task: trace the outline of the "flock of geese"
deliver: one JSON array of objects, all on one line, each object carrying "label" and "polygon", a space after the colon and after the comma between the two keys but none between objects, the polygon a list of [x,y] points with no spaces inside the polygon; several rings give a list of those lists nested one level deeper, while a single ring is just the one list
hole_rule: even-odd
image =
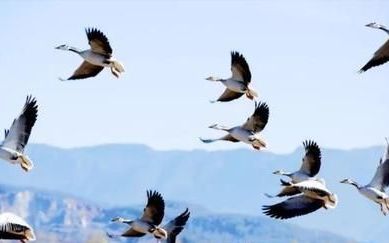
[{"label": "flock of geese", "polygon": [[[338,200],[337,195],[331,192],[327,187],[324,179],[316,177],[320,170],[322,157],[320,148],[315,141],[309,140],[302,142],[305,150],[300,169],[292,173],[285,172],[280,169],[273,174],[289,177],[289,181],[281,180],[281,191],[274,196],[266,194],[269,198],[280,197],[289,197],[278,204],[263,206],[263,213],[273,218],[286,219],[311,213],[321,208],[330,209],[336,207]],[[130,228],[123,233],[118,235],[107,233],[110,238],[123,237],[141,237],[149,234],[155,237],[158,241],[163,240],[169,243],[174,243],[178,234],[183,230],[190,216],[189,209],[160,227],[164,217],[165,204],[162,195],[156,191],[147,191],[147,203],[140,218],[130,220],[120,217],[116,217],[111,221],[127,224]],[[107,38],[102,32],[95,28],[87,28],[86,33],[90,49],[82,50],[66,45],[60,45],[55,49],[70,51],[78,54],[83,58],[83,62],[68,79],[59,78],[61,81],[82,79],[93,77],[99,74],[105,67],[109,68],[113,75],[118,78],[124,70],[124,66],[112,56],[113,51]],[[38,115],[38,107],[36,99],[31,96],[27,96],[22,112],[13,122],[9,130],[5,130],[5,137],[0,147],[0,158],[20,167],[27,172],[34,168],[34,164],[24,151]],[[266,142],[259,136],[269,121],[269,106],[264,102],[255,102],[255,108],[253,114],[242,124],[230,128],[216,124],[210,126],[209,128],[225,131],[227,134],[222,137],[213,139],[199,139],[205,143],[209,143],[217,141],[242,142],[250,145],[257,150],[266,147]],[[251,75],[249,66],[244,56],[235,50],[231,54],[231,78],[224,79],[211,76],[206,80],[223,83],[225,90],[219,98],[213,102],[228,102],[244,96],[253,101],[259,95],[250,87]],[[389,213],[389,196],[384,192],[389,184],[389,143],[388,140],[385,152],[380,160],[375,174],[369,184],[362,186],[350,179],[345,179],[340,182],[352,185],[364,196],[380,205],[381,212],[385,215]],[[0,218],[0,239],[8,239],[19,240],[23,243],[36,240],[33,228],[23,219],[12,213],[1,213]],[[360,72],[366,71],[373,67],[386,63],[389,59],[389,40],[377,50],[367,64],[361,68]],[[365,26],[382,30],[389,34],[389,30],[384,26],[373,22]]]}]

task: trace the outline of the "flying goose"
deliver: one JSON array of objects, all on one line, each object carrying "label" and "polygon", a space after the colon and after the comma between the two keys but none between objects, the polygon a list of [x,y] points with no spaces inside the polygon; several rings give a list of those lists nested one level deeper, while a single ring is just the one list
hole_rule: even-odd
[{"label": "flying goose", "polygon": [[181,233],[181,232],[184,228],[190,216],[190,213],[188,207],[185,211],[174,219],[170,221],[165,225],[164,224],[163,229],[165,229],[168,235],[166,242],[167,243],[175,243],[177,235]]},{"label": "flying goose", "polygon": [[12,213],[4,213],[0,214],[0,239],[15,240],[20,240],[20,242],[24,243],[27,241],[35,241],[36,239],[34,232],[31,226],[28,225],[23,219],[16,215]]},{"label": "flying goose", "polygon": [[168,232],[164,229],[159,226],[161,223],[164,216],[164,212],[165,206],[164,200],[159,192],[150,190],[146,192],[148,200],[142,216],[140,218],[133,220],[129,220],[119,217],[112,219],[112,222],[118,222],[127,224],[131,227],[127,231],[120,235],[116,235],[108,234],[108,236],[112,238],[115,237],[141,237],[147,234],[147,233],[152,234],[159,239],[168,239]]},{"label": "flying goose", "polygon": [[[374,54],[373,58],[364,66],[360,69],[360,72],[364,72],[373,67],[381,65],[389,61],[389,40],[387,40]],[[388,34],[389,34],[389,29],[382,25],[381,25],[374,22],[373,23],[367,24],[366,27],[372,27],[370,28],[380,29],[384,31]]]},{"label": "flying goose", "polygon": [[338,200],[336,194],[331,193],[326,187],[324,180],[308,179],[297,183],[285,182],[288,187],[295,188],[296,193],[292,194],[296,196],[291,197],[280,203],[268,206],[267,205],[262,207],[264,214],[269,216],[273,218],[282,219],[286,219],[299,216],[305,215],[313,212],[321,208],[330,209],[335,208]]},{"label": "flying goose", "polygon": [[287,176],[291,178],[294,183],[302,181],[313,177],[317,175],[320,169],[321,163],[321,152],[320,148],[315,141],[309,140],[305,140],[303,144],[305,150],[305,154],[303,158],[302,157],[302,162],[301,166],[299,170],[292,173],[288,173],[281,170],[276,171],[272,174]]},{"label": "flying goose", "polygon": [[258,150],[262,147],[266,147],[266,143],[259,137],[259,133],[263,130],[268,122],[269,116],[269,109],[268,105],[264,102],[255,102],[255,108],[254,113],[249,117],[243,125],[229,128],[215,124],[210,126],[209,128],[226,131],[228,134],[220,138],[216,139],[206,139],[200,138],[201,141],[205,143],[210,143],[221,140],[233,142],[238,142],[240,141],[252,145],[252,147]]},{"label": "flying goose", "polygon": [[1,158],[13,164],[20,164],[21,168],[27,172],[33,168],[33,163],[24,153],[24,149],[27,144],[32,128],[35,123],[37,118],[38,106],[35,98],[31,96],[27,96],[25,104],[23,109],[19,117],[14,120],[9,130],[5,130],[5,138],[3,142],[0,147],[0,158]]},{"label": "flying goose", "polygon": [[387,215],[389,211],[389,198],[385,191],[389,184],[389,144],[387,141],[387,147],[385,151],[384,156],[380,159],[379,164],[375,173],[375,174],[370,183],[364,186],[360,185],[356,182],[350,179],[345,179],[341,181],[341,183],[353,185],[362,195],[375,202],[380,205],[381,210],[384,215]]},{"label": "flying goose", "polygon": [[[281,170],[277,170],[272,174],[287,176],[291,178],[291,183],[297,183],[309,179],[315,179],[315,177],[318,173],[320,169],[321,163],[321,151],[317,143],[311,140],[307,140],[303,142],[303,144],[305,150],[305,154],[303,158],[302,157],[302,162],[301,166],[299,170],[292,173],[288,173]],[[278,194],[274,196],[268,194],[264,194],[269,198],[276,197],[290,196],[299,193],[296,187],[290,187],[286,181],[280,180],[282,188]]]},{"label": "flying goose", "polygon": [[[124,68],[123,65],[112,57],[112,49],[108,40],[106,36],[99,30],[95,28],[89,28],[85,29],[88,40],[88,44],[90,45],[91,49],[83,50],[73,47],[66,45],[61,45],[55,48],[57,49],[75,52],[81,56],[85,60],[71,76],[67,80],[83,79],[95,76],[102,71],[104,67],[109,67],[113,75],[118,78],[120,73],[124,72]],[[62,82],[66,80],[61,79]]]},{"label": "flying goose", "polygon": [[251,73],[248,65],[243,55],[235,51],[231,51],[231,67],[232,77],[227,79],[223,79],[211,76],[205,79],[207,80],[220,82],[226,86],[224,93],[216,100],[211,102],[225,102],[240,98],[244,93],[249,99],[253,99],[258,96],[256,92],[248,87],[251,81]]}]

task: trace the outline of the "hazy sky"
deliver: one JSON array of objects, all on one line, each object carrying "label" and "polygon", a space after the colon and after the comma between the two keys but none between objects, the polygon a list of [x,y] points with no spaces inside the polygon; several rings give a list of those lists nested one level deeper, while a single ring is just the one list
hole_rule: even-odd
[{"label": "hazy sky", "polygon": [[[37,97],[40,107],[38,119],[30,141],[66,147],[70,147],[108,143],[143,143],[158,149],[228,149],[246,145],[228,143],[202,144],[197,138],[223,135],[206,127],[216,122],[226,125],[241,124],[253,110],[254,104],[246,98],[225,104],[210,104],[209,100],[217,98],[223,90],[222,85],[204,80],[210,74],[229,78],[230,50],[237,50],[244,54],[252,70],[253,86],[260,92],[260,99],[267,102],[270,108],[270,119],[263,135],[271,151],[288,152],[298,146],[304,138],[313,138],[325,147],[348,148],[382,144],[384,136],[389,136],[389,64],[361,74],[356,73],[389,37],[383,32],[364,27],[368,23],[374,21],[389,25],[389,1],[287,1],[70,1],[0,1],[1,45],[0,64],[1,68],[0,127],[8,127],[19,112],[28,93]],[[107,35],[114,50],[114,55],[125,64],[126,71],[118,81],[107,69],[95,78],[72,82],[59,82],[58,77],[68,78],[81,62],[81,58],[73,53],[55,50],[55,46],[66,43],[83,49],[88,47],[84,27],[97,27]]]}]

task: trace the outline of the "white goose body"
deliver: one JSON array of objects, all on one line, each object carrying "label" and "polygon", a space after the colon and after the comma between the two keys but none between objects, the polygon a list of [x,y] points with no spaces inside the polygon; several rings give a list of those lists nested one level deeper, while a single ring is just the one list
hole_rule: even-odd
[{"label": "white goose body", "polygon": [[229,134],[236,139],[247,144],[251,144],[254,142],[250,141],[250,138],[254,136],[255,134],[250,131],[247,130],[239,126],[235,127],[233,127],[233,128],[229,130]]},{"label": "white goose body", "polygon": [[221,80],[221,83],[225,85],[228,89],[238,93],[246,93],[247,89],[247,87],[242,81],[231,79],[233,78],[228,78],[230,79],[225,79]]},{"label": "white goose body", "polygon": [[88,49],[88,50],[81,51],[79,54],[84,60],[94,65],[98,66],[107,67],[111,67],[112,65],[105,56],[98,53],[91,51],[93,50]]},{"label": "white goose body", "polygon": [[358,191],[364,196],[373,201],[379,203],[383,202],[384,200],[388,198],[388,195],[387,195],[383,192],[373,187],[367,186],[363,187],[361,187]]},{"label": "white goose body", "polygon": [[29,164],[31,168],[33,167],[33,163],[32,162],[27,156],[28,155],[23,155],[23,154],[19,152],[8,148],[2,147],[0,147],[0,158],[11,158],[7,160],[7,161],[12,164],[18,164],[23,165],[21,164],[25,163]]},{"label": "white goose body", "polygon": [[263,213],[273,218],[282,219],[287,219],[308,214],[313,212],[321,208],[328,209],[332,209],[336,207],[338,200],[337,195],[329,191],[326,187],[324,180],[317,180],[309,179],[298,183],[284,182],[284,185],[290,188],[290,194],[286,194],[289,198],[279,203],[272,205],[267,205],[263,206]]}]

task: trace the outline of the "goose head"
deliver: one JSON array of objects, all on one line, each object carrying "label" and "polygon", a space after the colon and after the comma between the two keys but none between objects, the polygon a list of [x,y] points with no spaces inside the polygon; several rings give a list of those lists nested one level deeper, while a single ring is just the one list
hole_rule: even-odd
[{"label": "goose head", "polygon": [[116,217],[112,219],[111,222],[117,222],[122,223],[126,220],[124,218],[120,217]]},{"label": "goose head", "polygon": [[286,172],[282,170],[277,170],[273,172],[274,175],[278,175],[291,176],[291,174]]},{"label": "goose head", "polygon": [[219,81],[222,79],[213,76],[209,76],[211,77],[206,78],[206,80],[211,81]]},{"label": "goose head", "polygon": [[61,45],[58,46],[54,48],[56,49],[61,50],[68,50],[71,48],[67,45],[65,44]]},{"label": "goose head", "polygon": [[364,26],[374,28],[378,28],[378,24],[376,22],[372,22],[372,23],[367,24]]},{"label": "goose head", "polygon": [[340,183],[347,184],[352,184],[354,181],[348,178],[341,180]]},{"label": "goose head", "polygon": [[370,23],[365,25],[367,27],[378,29],[385,29],[385,26],[382,25],[375,22]]}]

